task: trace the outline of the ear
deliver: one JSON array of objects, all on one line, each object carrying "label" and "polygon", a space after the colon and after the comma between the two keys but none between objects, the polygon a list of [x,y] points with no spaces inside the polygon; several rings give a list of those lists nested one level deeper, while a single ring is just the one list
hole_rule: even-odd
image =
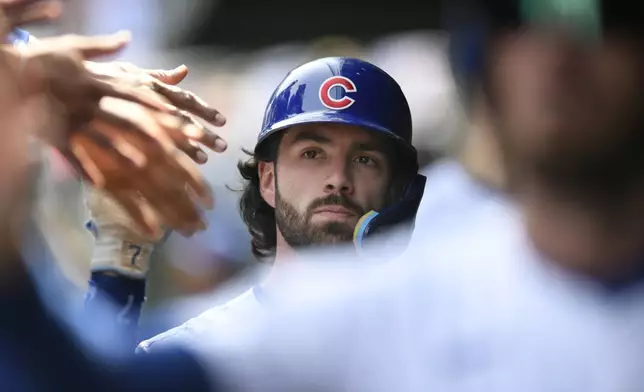
[{"label": "ear", "polygon": [[271,207],[275,208],[275,191],[276,187],[275,180],[275,166],[274,162],[259,161],[258,165],[259,187],[260,193],[265,202],[271,206]]}]

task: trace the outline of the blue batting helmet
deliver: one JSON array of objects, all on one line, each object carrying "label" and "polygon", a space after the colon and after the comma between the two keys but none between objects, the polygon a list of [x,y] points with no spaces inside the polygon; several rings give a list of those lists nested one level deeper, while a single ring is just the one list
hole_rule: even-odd
[{"label": "blue batting helmet", "polygon": [[270,136],[291,126],[310,123],[335,123],[357,125],[390,137],[400,148],[401,154],[413,164],[413,170],[417,170],[417,153],[412,144],[412,124],[410,110],[406,99],[400,87],[394,79],[381,69],[368,62],[353,58],[337,57],[330,57],[311,61],[292,70],[278,86],[269,100],[255,149],[256,154],[263,155],[261,152]]}]

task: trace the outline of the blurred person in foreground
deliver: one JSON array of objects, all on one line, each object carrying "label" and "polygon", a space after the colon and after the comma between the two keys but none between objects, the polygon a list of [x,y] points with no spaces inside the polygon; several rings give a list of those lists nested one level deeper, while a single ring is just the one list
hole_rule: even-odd
[{"label": "blurred person in foreground", "polygon": [[[184,117],[170,104],[115,77],[100,79],[86,69],[84,59],[115,53],[128,42],[122,35],[99,37],[64,36],[44,39],[38,48],[23,45],[26,34],[11,29],[23,23],[48,19],[59,12],[59,5],[53,1],[4,1],[0,6],[0,34],[15,45],[0,47],[1,115],[4,128],[0,167],[0,211],[2,226],[0,233],[0,289],[3,312],[8,315],[0,327],[0,371],[3,388],[11,390],[176,390],[184,388],[192,390],[209,390],[201,366],[190,356],[181,351],[161,352],[150,356],[145,362],[121,360],[107,364],[98,358],[89,359],[62,329],[35,290],[22,254],[33,246],[29,224],[33,183],[30,147],[34,140],[39,140],[65,153],[92,184],[120,201],[134,200],[126,192],[156,192],[154,205],[169,196],[163,180],[154,179],[154,173],[144,171],[149,161],[164,170],[164,176],[172,185],[189,184],[195,195],[209,197],[208,189],[192,167],[180,158],[176,148],[195,151],[186,147],[190,138],[186,134]],[[190,217],[165,216],[162,210],[154,216],[168,226],[185,230],[192,229]],[[192,198],[181,200],[175,196],[165,203],[180,208],[182,202],[189,202],[188,210],[199,211],[199,203]],[[140,220],[142,231],[148,222]],[[140,189],[144,183],[151,189]],[[133,173],[138,183],[131,182]]]},{"label": "blurred person in foreground", "polygon": [[[290,279],[281,280],[271,310],[249,320],[230,323],[191,348],[227,379],[231,390],[246,391],[425,391],[429,390],[452,391],[488,390],[503,391],[638,391],[644,383],[644,245],[644,38],[642,6],[628,1],[604,1],[597,4],[497,0],[466,5],[477,23],[483,68],[481,88],[485,95],[486,115],[500,152],[499,187],[480,187],[473,176],[464,173],[463,182],[471,192],[462,199],[470,215],[415,228],[415,239],[399,262],[369,267],[364,265],[329,266],[300,263]],[[435,203],[448,215],[460,205]],[[327,257],[348,260],[350,255],[339,253]]]},{"label": "blurred person in foreground", "polygon": [[[274,264],[270,274],[262,283],[224,305],[212,308],[182,325],[140,344],[141,351],[184,341],[198,342],[215,328],[222,318],[232,318],[260,311],[269,299],[272,287],[279,284],[279,270],[298,259],[298,253],[310,248],[321,247],[350,246],[353,240],[358,249],[367,251],[367,237],[401,226],[411,229],[424,186],[424,177],[418,175],[417,153],[411,143],[412,130],[411,117],[407,102],[397,83],[382,70],[367,62],[350,58],[323,58],[305,64],[291,71],[275,90],[267,106],[263,125],[250,161],[239,163],[239,170],[246,183],[240,202],[241,215],[252,237],[251,248],[256,257]],[[121,231],[103,240],[126,245],[122,252],[112,254],[113,262],[107,263],[94,257],[93,282],[109,280],[121,289],[120,297],[123,309],[137,318],[144,296],[145,280],[150,254],[157,244],[153,242],[143,242],[134,233],[126,238]],[[107,227],[117,221],[120,215],[116,209],[106,207],[107,199],[88,201],[95,225]],[[366,253],[366,260],[373,261],[386,255]],[[112,267],[105,271],[95,267],[106,265]],[[407,245],[403,241],[390,247]]]},{"label": "blurred person in foreground", "polygon": [[[20,67],[30,68],[47,76],[48,107],[62,112],[61,125],[72,130],[55,138],[45,132],[41,139],[61,152],[74,166],[86,184],[111,196],[134,218],[133,223],[148,235],[160,235],[159,226],[164,224],[189,234],[204,227],[200,214],[202,206],[210,208],[213,202],[210,189],[190,159],[201,162],[203,153],[198,142],[216,150],[218,138],[196,123],[179,104],[189,100],[188,111],[209,110],[198,114],[220,124],[223,117],[190,94],[163,82],[176,83],[185,77],[187,70],[184,66],[171,71],[144,70],[126,63],[98,63],[87,61],[73,63],[69,60],[86,60],[96,56],[118,53],[129,41],[129,35],[121,33],[105,39],[105,49],[97,50],[87,44],[85,39],[73,36],[54,37],[35,41],[25,32],[20,32],[23,43],[15,49],[21,57]],[[146,124],[134,114],[144,106],[158,111],[159,122]],[[73,44],[80,48],[80,55],[69,52],[68,46]],[[68,74],[68,80],[58,76]],[[91,117],[93,110],[97,113],[95,118]]]},{"label": "blurred person in foreground", "polygon": [[217,151],[225,149],[225,142],[198,122],[193,116],[197,116],[216,125],[223,125],[225,118],[193,94],[171,85],[179,82],[187,75],[187,68],[183,66],[171,71],[141,69],[131,64],[115,62],[99,64],[88,59],[117,53],[129,43],[129,34],[123,32],[110,36],[92,38],[69,35],[37,40],[15,26],[25,22],[51,19],[60,15],[60,3],[53,1],[8,0],[2,5],[6,30],[0,32],[12,45],[3,47],[8,53],[8,66],[32,76],[43,85],[30,84],[23,88],[28,93],[27,87],[43,92],[43,107],[52,127],[62,131],[49,133],[47,125],[41,132],[30,135],[30,140],[37,140],[56,149],[73,164],[84,182],[92,189],[107,194],[133,218],[132,223],[142,232],[152,236],[163,235],[162,227],[169,227],[190,234],[205,227],[200,215],[204,208],[211,208],[213,203],[211,190],[190,158],[197,163],[205,162],[205,154],[200,144]]},{"label": "blurred person in foreground", "polygon": [[[127,44],[129,36],[122,34],[105,43],[101,50],[91,47],[83,37],[70,36],[38,39],[23,30],[13,29],[8,36],[23,59],[22,66],[45,74],[52,109],[61,111],[64,116],[52,117],[52,121],[64,121],[63,127],[70,129],[69,138],[52,136],[47,132],[40,139],[63,154],[80,173],[89,200],[108,198],[128,220],[128,225],[134,227],[147,238],[162,238],[165,228],[172,228],[185,235],[205,229],[202,210],[213,206],[211,189],[190,159],[199,164],[206,163],[207,157],[202,146],[220,153],[226,149],[226,143],[199,120],[215,126],[224,126],[225,118],[194,94],[175,86],[186,77],[188,70],[184,65],[173,70],[146,70],[129,63],[88,61],[93,57],[116,53]],[[56,2],[19,1],[6,3],[8,15],[13,16],[22,4],[27,4],[27,15],[37,14],[50,19],[60,14],[60,4]],[[110,233],[120,230],[118,225],[112,225],[96,239],[95,259],[111,261],[109,254],[121,252],[120,243],[110,242]],[[41,288],[55,294],[57,285],[55,274],[48,273]],[[144,115],[136,116],[145,106],[156,110],[158,121],[146,122]],[[102,301],[84,315],[85,320],[97,319],[99,309],[105,309]],[[81,48],[80,55],[66,52],[71,43]],[[104,96],[129,99],[132,103],[119,99],[102,99],[98,110],[93,107]],[[50,301],[64,310],[63,300]],[[125,250],[130,256],[137,250],[130,248]],[[107,290],[111,294],[109,280]]]}]

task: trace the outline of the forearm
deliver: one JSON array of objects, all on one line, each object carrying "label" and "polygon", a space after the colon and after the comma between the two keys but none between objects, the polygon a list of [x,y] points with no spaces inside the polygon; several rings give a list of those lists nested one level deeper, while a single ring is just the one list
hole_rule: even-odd
[{"label": "forearm", "polygon": [[105,315],[106,304],[111,305],[106,308],[114,310],[108,317],[113,331],[118,332],[126,337],[129,348],[133,353],[139,340],[138,324],[145,296],[146,280],[149,262],[156,243],[142,238],[132,231],[130,222],[116,203],[101,193],[89,189],[85,192],[87,204],[93,219],[86,225],[95,238],[91,262],[91,274],[88,294],[86,298],[86,317],[95,318],[100,314]]}]

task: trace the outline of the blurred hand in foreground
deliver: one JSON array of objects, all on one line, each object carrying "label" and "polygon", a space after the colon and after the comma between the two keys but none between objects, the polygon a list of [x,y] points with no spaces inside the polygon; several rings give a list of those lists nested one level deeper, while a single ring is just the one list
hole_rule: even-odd
[{"label": "blurred hand in foreground", "polygon": [[125,208],[142,232],[153,236],[159,233],[161,223],[188,235],[205,227],[200,214],[202,208],[212,208],[213,200],[210,189],[189,156],[198,161],[196,143],[201,142],[214,149],[225,150],[225,142],[195,121],[186,121],[188,113],[169,103],[171,100],[221,125],[226,120],[196,97],[175,88],[173,94],[191,97],[186,99],[194,104],[182,102],[168,92],[170,99],[141,83],[137,84],[126,78],[123,70],[119,77],[99,77],[85,66],[84,60],[118,52],[130,41],[128,33],[118,33],[113,35],[101,37],[64,36],[44,39],[20,50],[10,49],[17,54],[15,70],[37,75],[43,85],[31,87],[44,92],[49,103],[50,123],[62,132],[52,132],[50,126],[37,135],[60,150],[94,187],[105,191]]}]

